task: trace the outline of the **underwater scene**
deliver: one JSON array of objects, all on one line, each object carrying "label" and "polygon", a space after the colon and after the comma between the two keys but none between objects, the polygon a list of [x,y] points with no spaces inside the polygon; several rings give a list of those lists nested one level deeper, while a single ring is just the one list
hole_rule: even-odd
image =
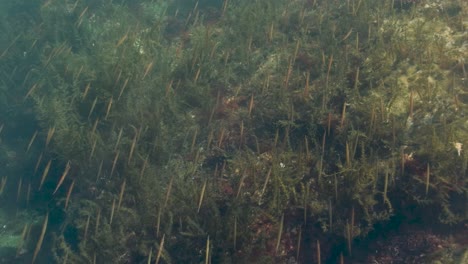
[{"label": "underwater scene", "polygon": [[0,0],[0,263],[13,264],[37,263],[198,264],[277,264],[326,263],[335,264],[468,264],[468,1],[462,0],[34,0]]}]

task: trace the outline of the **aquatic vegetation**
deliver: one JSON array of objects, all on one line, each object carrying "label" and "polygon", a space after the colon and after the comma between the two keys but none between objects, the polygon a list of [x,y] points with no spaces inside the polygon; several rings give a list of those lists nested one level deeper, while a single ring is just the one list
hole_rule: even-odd
[{"label": "aquatic vegetation", "polygon": [[[17,109],[29,117],[31,128],[17,136],[28,173],[20,179],[2,178],[2,188],[15,189],[0,195],[16,197],[19,208],[26,208],[33,195],[36,209],[46,216],[43,227],[36,223],[37,237],[23,238],[37,247],[19,258],[36,260],[49,252],[57,263],[151,263],[240,263],[335,262],[355,259],[355,244],[366,239],[376,228],[400,219],[422,222],[426,225],[458,226],[466,222],[468,143],[466,77],[466,5],[459,1],[338,1],[224,1],[174,1],[168,3],[164,1],[47,1],[31,10],[34,15],[16,26],[18,32],[7,32],[2,38],[0,52],[1,95],[19,99],[17,104],[5,99],[1,109]],[[2,113],[6,130],[13,131],[18,122]]]}]

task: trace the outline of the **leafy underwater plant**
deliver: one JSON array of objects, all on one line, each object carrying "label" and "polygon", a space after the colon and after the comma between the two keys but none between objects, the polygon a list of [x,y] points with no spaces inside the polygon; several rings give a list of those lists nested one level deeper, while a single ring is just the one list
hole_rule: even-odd
[{"label": "leafy underwater plant", "polygon": [[[184,17],[162,12],[162,17],[143,11],[143,17],[136,17],[134,6],[104,2],[101,7],[85,2],[50,3],[41,7],[42,32],[37,32],[37,42],[22,36],[10,43],[30,43],[34,63],[29,72],[21,67],[16,77],[26,75],[22,98],[34,107],[34,114],[39,126],[32,153],[46,153],[37,163],[43,174],[43,188],[34,192],[57,201],[51,208],[64,216],[61,228],[53,230],[53,251],[56,262],[142,262],[157,258],[159,262],[285,262],[291,258],[301,261],[334,261],[333,251],[351,260],[354,242],[365,238],[377,225],[402,214],[410,218],[425,218],[433,209],[443,223],[456,224],[466,220],[466,153],[453,147],[456,142],[466,146],[466,125],[461,58],[466,52],[456,44],[461,38],[444,29],[443,19],[425,20],[422,6],[412,5],[411,12],[390,12],[389,1],[379,2],[363,0],[333,5],[326,1],[299,1],[288,3],[281,1],[245,1],[238,5],[225,1],[212,21],[203,5],[186,8]],[[13,44],[0,59],[9,59],[1,69],[9,71],[22,50]],[[181,25],[174,35],[168,29],[175,20]],[[48,160],[54,160],[50,175],[44,173]],[[434,28],[438,30],[435,38],[429,34]],[[263,9],[266,15],[252,16]],[[143,8],[153,4],[143,0]],[[311,243],[317,251],[308,252]],[[38,179],[30,178],[34,186]],[[416,214],[409,208],[419,208]]]}]

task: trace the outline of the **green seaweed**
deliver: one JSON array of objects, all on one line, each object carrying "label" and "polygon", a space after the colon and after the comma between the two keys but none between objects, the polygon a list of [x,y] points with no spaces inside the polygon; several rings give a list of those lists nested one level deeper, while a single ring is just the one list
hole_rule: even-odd
[{"label": "green seaweed", "polygon": [[[393,1],[358,0],[333,4],[329,1],[257,1],[227,1],[193,1],[176,13],[178,0],[166,5],[160,1],[78,1],[50,1],[34,8],[36,15],[29,18],[41,26],[19,34],[5,32],[0,49],[1,96],[19,97],[23,104],[17,105],[3,99],[2,109],[27,109],[38,135],[31,151],[28,164],[33,164],[42,152],[39,169],[51,158],[55,161],[44,189],[36,190],[38,173],[24,178],[33,188],[33,195],[54,201],[47,206],[63,215],[59,228],[52,228],[49,249],[57,263],[103,263],[143,262],[160,254],[160,263],[201,263],[208,254],[215,263],[285,263],[289,258],[299,262],[314,261],[319,253],[309,253],[306,243],[322,243],[322,261],[337,261],[332,252],[342,253],[351,260],[354,241],[366,239],[375,228],[396,218],[423,219],[427,225],[459,225],[467,220],[467,154],[461,146],[467,146],[465,72],[462,17],[467,6],[453,0],[445,6],[415,4],[392,6]],[[61,180],[63,168],[69,161],[72,172]],[[28,146],[31,135],[20,135],[21,146]],[[63,179],[63,184],[56,194],[50,193]],[[444,15],[427,18],[434,13],[445,11]],[[18,31],[28,26],[17,24]]]}]

